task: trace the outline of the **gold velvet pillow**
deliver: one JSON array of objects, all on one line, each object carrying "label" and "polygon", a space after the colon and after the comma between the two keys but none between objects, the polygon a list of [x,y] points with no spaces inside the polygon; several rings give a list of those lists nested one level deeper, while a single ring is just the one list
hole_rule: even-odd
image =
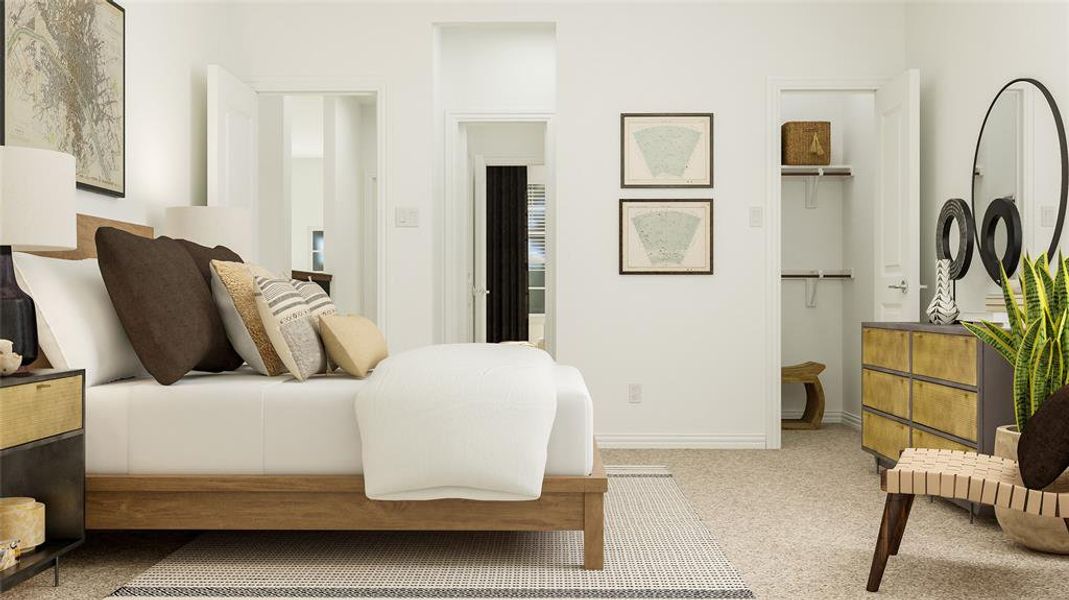
[{"label": "gold velvet pillow", "polygon": [[269,272],[258,266],[235,262],[211,260],[211,283],[212,295],[223,322],[227,336],[235,349],[253,369],[264,375],[275,376],[288,372],[270,340],[258,310],[255,298],[256,290],[253,276],[270,276]]},{"label": "gold velvet pillow", "polygon": [[358,315],[340,315],[333,314],[320,316],[320,331],[323,342],[330,360],[349,374],[363,379],[377,364],[388,356],[386,341],[377,326],[370,320]]}]

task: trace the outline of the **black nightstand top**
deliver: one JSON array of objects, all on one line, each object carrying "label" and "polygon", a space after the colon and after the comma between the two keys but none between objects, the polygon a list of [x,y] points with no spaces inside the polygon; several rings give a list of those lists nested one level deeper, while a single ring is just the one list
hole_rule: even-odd
[{"label": "black nightstand top", "polygon": [[55,369],[37,369],[24,374],[16,374],[0,377],[0,388],[31,384],[51,380],[80,375],[84,377],[85,371],[80,369],[71,369],[67,370]]}]

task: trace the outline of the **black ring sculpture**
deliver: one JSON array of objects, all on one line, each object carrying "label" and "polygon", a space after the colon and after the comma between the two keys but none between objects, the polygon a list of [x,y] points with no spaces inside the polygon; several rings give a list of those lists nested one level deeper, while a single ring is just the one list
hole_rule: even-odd
[{"label": "black ring sculpture", "polygon": [[[971,202],[973,215],[976,215],[976,195],[975,174],[984,128],[1000,96],[1005,90],[1018,83],[1028,83],[1036,87],[1045,98],[1053,116],[1060,149],[1060,166],[1061,180],[1058,217],[1047,253],[1047,257],[1056,256],[1066,214],[1067,200],[1069,196],[1069,147],[1067,143],[1065,127],[1060,112],[1052,94],[1046,86],[1037,80],[1030,78],[1016,78],[1003,86],[995,96],[984,117],[978,137],[974,154],[973,171],[970,176],[972,195]],[[990,264],[985,252],[989,253],[993,256],[995,252],[994,248],[986,249],[984,240],[978,237],[977,241],[980,245],[981,258],[993,280],[1000,282],[997,260]],[[1020,257],[1020,216],[1015,208],[1013,212],[1017,221],[1016,257]],[[1012,275],[1018,263],[1015,257],[1011,268],[1007,267],[1007,274]],[[1013,246],[1008,246],[1003,262],[1012,254]],[[986,235],[988,217],[985,213],[983,229]],[[992,272],[992,263],[996,269]]]},{"label": "black ring sculpture", "polygon": [[[1005,270],[1007,276],[1012,276],[1018,265],[1022,249],[1022,228],[1020,216],[1015,204],[1009,198],[997,198],[989,205],[985,214],[981,231],[980,255],[987,272],[995,282],[1001,283],[1001,274],[1000,267]],[[998,258],[995,242],[995,234],[1000,220],[1006,224],[1006,248],[1004,257]]]},{"label": "black ring sculpture", "polygon": [[[947,201],[943,206],[939,215],[936,228],[936,252],[938,258],[951,260],[949,271],[950,280],[958,280],[963,278],[969,270],[974,248],[975,226],[974,218],[970,209],[963,199],[954,198]],[[956,255],[951,256],[950,232],[953,224],[956,224],[958,242]]]}]

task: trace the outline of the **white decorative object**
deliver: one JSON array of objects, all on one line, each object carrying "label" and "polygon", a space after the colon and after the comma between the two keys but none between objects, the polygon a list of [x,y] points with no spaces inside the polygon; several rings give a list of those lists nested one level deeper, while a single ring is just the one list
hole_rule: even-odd
[{"label": "white decorative object", "polygon": [[949,271],[951,263],[950,259],[941,259],[937,261],[936,286],[935,294],[926,311],[930,322],[939,325],[946,325],[954,323],[960,312],[956,304],[951,287],[951,281],[949,275]]},{"label": "white decorative object", "polygon": [[21,354],[13,353],[13,343],[9,340],[0,340],[0,375],[8,375],[17,371],[21,365],[22,358]]}]

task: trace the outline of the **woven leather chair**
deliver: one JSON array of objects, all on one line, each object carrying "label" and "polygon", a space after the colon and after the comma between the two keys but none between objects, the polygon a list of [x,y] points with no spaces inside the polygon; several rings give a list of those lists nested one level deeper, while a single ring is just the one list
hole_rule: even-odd
[{"label": "woven leather chair", "polygon": [[888,558],[898,552],[913,501],[916,495],[938,496],[1026,512],[1037,515],[1062,518],[1069,529],[1069,493],[1058,494],[1029,489],[1018,484],[1019,479],[1017,463],[1012,460],[971,452],[911,448],[905,450],[894,468],[884,471],[881,476],[881,489],[888,494],[866,589],[871,592],[878,591]]}]

